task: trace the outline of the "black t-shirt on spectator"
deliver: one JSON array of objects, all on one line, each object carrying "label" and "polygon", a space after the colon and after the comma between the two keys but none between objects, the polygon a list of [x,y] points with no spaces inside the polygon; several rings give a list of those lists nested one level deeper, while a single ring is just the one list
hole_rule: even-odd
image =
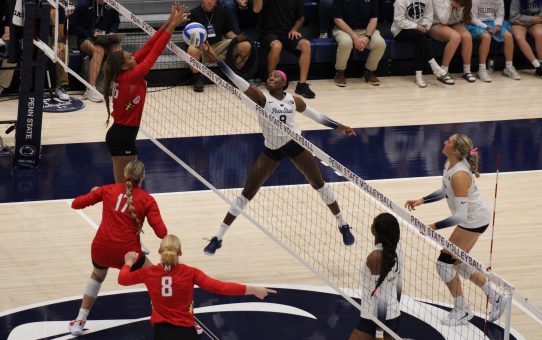
[{"label": "black t-shirt on spectator", "polygon": [[99,5],[92,0],[80,0],[77,4],[71,22],[74,26],[72,31],[77,35],[79,46],[84,40],[88,39],[94,42],[94,33],[97,31],[108,33],[117,33],[120,21],[118,12],[107,4]]},{"label": "black t-shirt on spectator", "polygon": [[209,31],[208,26],[212,24],[216,36],[212,38],[208,36],[207,40],[210,44],[214,44],[224,39],[224,35],[229,32],[234,30],[230,22],[228,16],[225,9],[219,6],[215,6],[212,12],[205,12],[201,6],[199,6],[190,10],[190,22],[197,22],[203,25],[207,29],[207,33],[209,36]]},{"label": "black t-shirt on spectator", "polygon": [[287,34],[292,28],[297,20],[304,16],[304,0],[265,0],[263,3],[263,7],[260,16],[260,29],[262,34],[272,33],[279,34]]},{"label": "black t-shirt on spectator", "polygon": [[351,29],[363,29],[367,28],[370,18],[378,18],[378,0],[333,0],[333,17],[342,19],[349,25]]}]

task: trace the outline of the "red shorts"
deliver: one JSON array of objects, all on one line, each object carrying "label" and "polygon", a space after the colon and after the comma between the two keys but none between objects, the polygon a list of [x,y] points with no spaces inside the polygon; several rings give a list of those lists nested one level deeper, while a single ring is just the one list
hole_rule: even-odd
[{"label": "red shorts", "polygon": [[115,244],[107,246],[93,242],[91,248],[91,256],[92,262],[96,265],[107,268],[114,268],[121,269],[124,264],[125,264],[124,257],[127,252],[133,251],[139,253],[141,258],[142,254],[141,250],[141,246],[133,245],[117,245]]}]

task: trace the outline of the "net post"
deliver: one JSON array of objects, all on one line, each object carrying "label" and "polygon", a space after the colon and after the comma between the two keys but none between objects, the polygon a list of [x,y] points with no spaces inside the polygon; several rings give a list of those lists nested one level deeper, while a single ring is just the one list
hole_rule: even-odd
[{"label": "net post", "polygon": [[41,49],[34,47],[34,34],[44,41],[48,40],[50,17],[50,6],[47,2],[37,3],[32,0],[26,0],[25,5],[25,12],[23,36],[23,52],[21,64],[20,92],[15,141],[15,155],[13,161],[13,166],[23,168],[35,168],[39,165],[41,148],[41,135],[43,104],[43,94],[45,77],[46,57]]}]

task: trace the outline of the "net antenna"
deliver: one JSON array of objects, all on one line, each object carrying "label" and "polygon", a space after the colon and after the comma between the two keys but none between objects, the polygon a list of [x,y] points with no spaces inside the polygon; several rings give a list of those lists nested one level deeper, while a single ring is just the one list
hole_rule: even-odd
[{"label": "net antenna", "polygon": [[[470,328],[441,326],[439,320],[448,310],[435,308],[430,304],[451,299],[447,287],[439,280],[433,265],[441,249],[446,249],[466,265],[479,271],[495,284],[512,293],[515,288],[493,271],[488,271],[483,264],[392,201],[384,194],[282,122],[275,116],[257,105],[219,76],[192,58],[171,40],[167,48],[183,62],[197,70],[218,86],[207,88],[204,96],[195,95],[189,86],[148,91],[141,130],[151,141],[230,206],[240,190],[234,189],[217,189],[226,186],[223,182],[229,166],[238,175],[240,163],[237,159],[227,159],[229,152],[228,145],[212,145],[225,160],[213,167],[208,158],[200,161],[196,151],[181,159],[182,150],[169,146],[169,137],[215,136],[225,134],[239,134],[234,153],[239,154],[252,145],[244,145],[242,138],[252,133],[260,136],[262,125],[292,139],[309,151],[338,176],[333,186],[343,213],[351,222],[358,241],[355,247],[346,248],[340,243],[336,230],[331,230],[332,218],[313,189],[307,185],[263,187],[241,214],[361,311],[361,305],[353,298],[361,296],[360,270],[369,251],[373,246],[373,239],[369,229],[372,220],[379,212],[391,212],[399,219],[401,226],[401,245],[405,253],[405,280],[403,292],[409,295],[402,299],[402,310],[432,325],[447,337],[471,339],[484,336],[481,330],[474,334]],[[126,19],[149,35],[154,35],[155,29],[114,0],[104,0]],[[480,289],[469,282],[463,282],[464,289],[478,316],[483,314],[486,297]],[[363,314],[393,336],[399,337],[373,316]],[[278,202],[286,202],[279,215],[274,214],[271,208]],[[507,317],[504,327],[507,338],[509,334],[510,321]],[[127,39],[124,48],[136,48],[127,45],[138,43]],[[139,46],[149,38],[145,36]],[[215,173],[208,169],[217,169]]]}]

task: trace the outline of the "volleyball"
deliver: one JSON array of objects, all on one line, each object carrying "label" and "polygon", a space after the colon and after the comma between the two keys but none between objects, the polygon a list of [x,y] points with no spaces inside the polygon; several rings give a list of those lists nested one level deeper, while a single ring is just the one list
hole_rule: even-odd
[{"label": "volleyball", "polygon": [[196,22],[192,22],[185,27],[183,31],[183,39],[186,44],[197,47],[204,43],[207,37],[207,33],[205,27],[201,24]]}]

